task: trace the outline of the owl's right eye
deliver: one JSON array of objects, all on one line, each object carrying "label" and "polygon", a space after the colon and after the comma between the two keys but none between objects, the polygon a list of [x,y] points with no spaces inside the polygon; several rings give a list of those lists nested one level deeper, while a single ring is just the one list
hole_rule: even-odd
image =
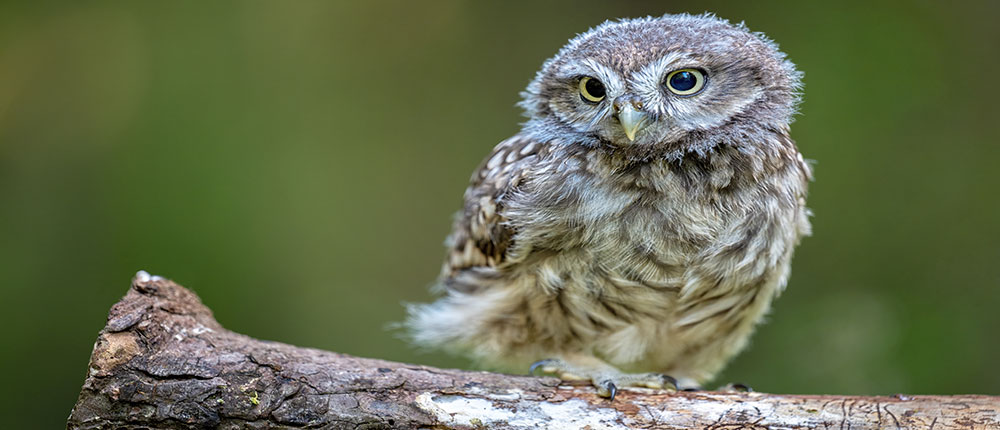
[{"label": "owl's right eye", "polygon": [[588,76],[589,77],[584,77],[580,80],[579,87],[581,97],[584,101],[592,103],[597,103],[603,100],[607,94],[604,85],[598,80]]}]

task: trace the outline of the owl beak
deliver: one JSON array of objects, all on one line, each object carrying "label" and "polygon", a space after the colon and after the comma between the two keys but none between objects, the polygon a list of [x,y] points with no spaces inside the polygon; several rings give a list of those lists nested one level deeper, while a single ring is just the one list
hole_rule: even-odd
[{"label": "owl beak", "polygon": [[650,114],[640,109],[641,105],[636,97],[621,97],[615,101],[614,106],[615,116],[619,121],[629,141],[634,141],[637,132],[647,125],[650,119]]}]

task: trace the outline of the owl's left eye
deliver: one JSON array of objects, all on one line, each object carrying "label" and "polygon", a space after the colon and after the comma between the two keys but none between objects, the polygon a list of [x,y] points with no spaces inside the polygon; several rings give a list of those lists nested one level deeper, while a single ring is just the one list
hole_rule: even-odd
[{"label": "owl's left eye", "polygon": [[705,76],[700,70],[694,69],[679,69],[668,74],[665,80],[665,84],[669,90],[675,94],[682,96],[688,96],[696,94],[704,87],[705,81]]},{"label": "owl's left eye", "polygon": [[603,100],[606,95],[606,90],[603,84],[598,80],[589,76],[581,78],[579,85],[579,89],[581,97],[585,101],[592,103],[597,103]]}]

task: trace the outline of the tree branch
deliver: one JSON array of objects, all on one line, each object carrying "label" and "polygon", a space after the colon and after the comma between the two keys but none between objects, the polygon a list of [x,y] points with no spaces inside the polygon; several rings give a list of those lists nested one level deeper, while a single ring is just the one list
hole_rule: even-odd
[{"label": "tree branch", "polygon": [[823,428],[880,429],[988,429],[1000,429],[1000,396],[910,396],[876,397],[622,390],[613,403],[597,396],[591,387],[564,385],[555,379],[442,369],[363,358],[255,339],[223,329],[194,293],[174,283],[139,272],[125,298],[113,306],[96,343],[85,383],[67,424],[69,429],[114,428],[271,428],[389,429],[393,428],[606,429],[631,428],[668,429],[691,428],[715,429]]}]

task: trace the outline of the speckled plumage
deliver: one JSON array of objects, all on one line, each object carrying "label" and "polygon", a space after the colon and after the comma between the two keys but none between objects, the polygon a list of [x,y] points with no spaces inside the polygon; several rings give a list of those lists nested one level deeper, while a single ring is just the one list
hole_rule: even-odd
[{"label": "speckled plumage", "polygon": [[[520,102],[529,119],[519,134],[499,144],[474,174],[448,245],[450,249],[439,284],[444,297],[432,304],[411,306],[408,323],[416,343],[463,352],[488,366],[509,369],[524,368],[533,361],[554,357],[585,366],[605,363],[623,371],[666,372],[690,386],[708,380],[744,347],[754,327],[786,284],[793,247],[809,232],[805,197],[810,171],[787,132],[799,99],[800,75],[768,39],[710,15],[670,15],[608,22],[571,40],[557,55],[545,63]],[[664,89],[664,75],[681,68],[698,68],[707,76],[702,92],[681,98]],[[650,119],[633,140],[627,138],[610,102],[628,96]],[[607,98],[596,104],[580,99],[580,77],[595,77],[607,88]]]}]

